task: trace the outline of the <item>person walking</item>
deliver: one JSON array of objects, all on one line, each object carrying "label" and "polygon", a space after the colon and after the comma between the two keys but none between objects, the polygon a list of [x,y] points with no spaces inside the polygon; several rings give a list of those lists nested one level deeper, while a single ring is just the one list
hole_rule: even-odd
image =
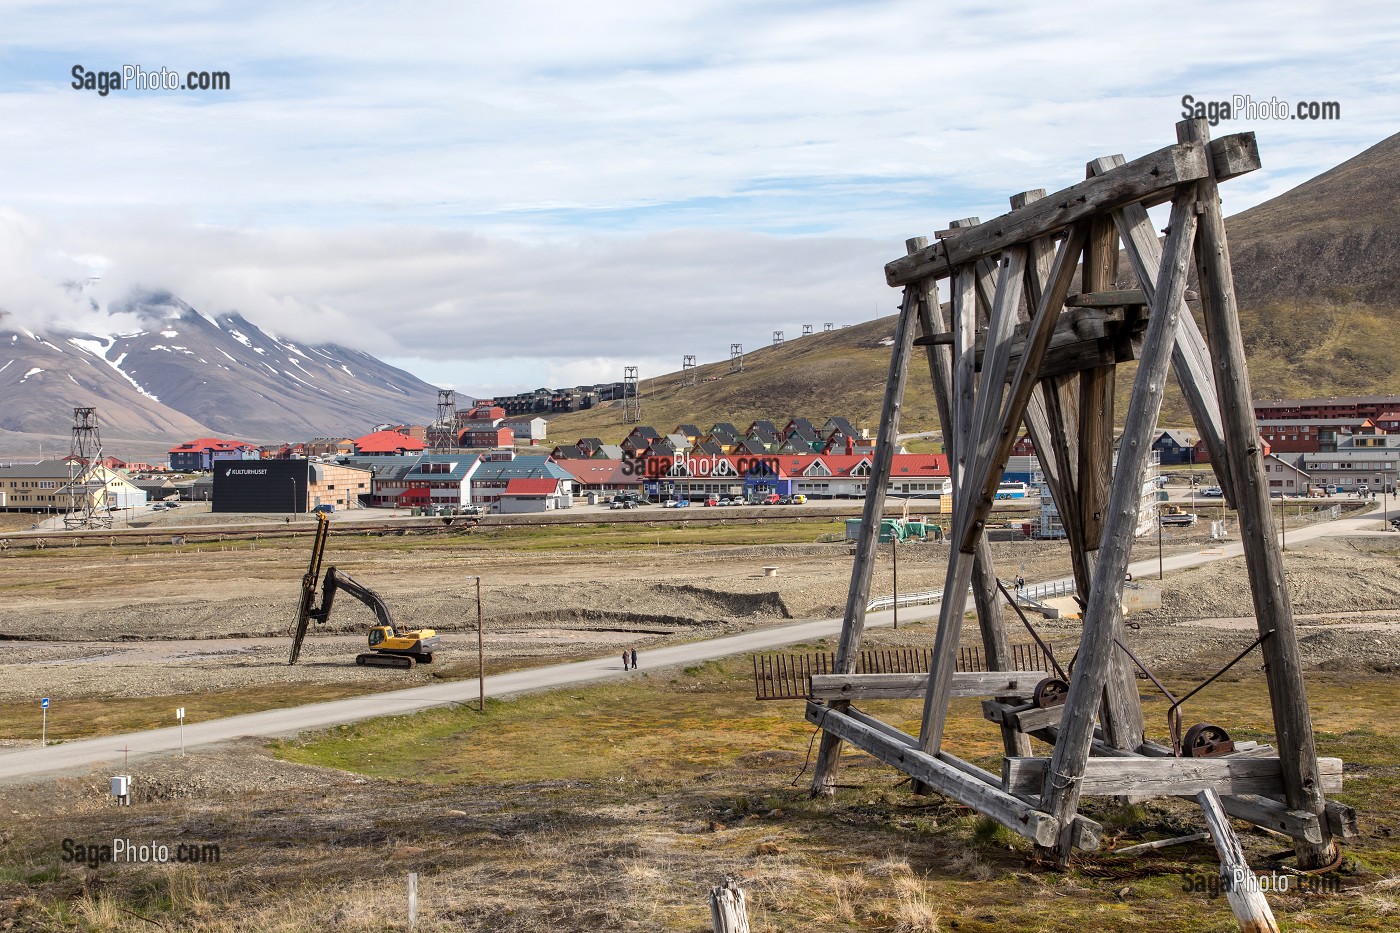
[{"label": "person walking", "polygon": [[629,654],[628,650],[624,649],[622,653],[622,658],[624,672],[630,670],[629,663]]},{"label": "person walking", "polygon": [[638,665],[637,650],[633,647],[630,652],[631,670],[636,670]]}]

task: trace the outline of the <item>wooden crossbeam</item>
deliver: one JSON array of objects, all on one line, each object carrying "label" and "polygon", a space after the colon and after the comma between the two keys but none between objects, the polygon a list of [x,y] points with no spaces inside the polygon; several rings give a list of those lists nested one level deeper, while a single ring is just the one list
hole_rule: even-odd
[{"label": "wooden crossbeam", "polygon": [[1057,726],[1061,721],[1064,708],[1062,704],[1045,707],[1037,707],[1027,704],[1016,706],[991,700],[983,700],[983,716],[989,721],[1008,726],[1021,733],[1032,734],[1053,726]]},{"label": "wooden crossbeam", "polygon": [[[923,698],[928,686],[928,675],[924,673],[897,674],[849,674],[811,675],[810,698],[823,700],[844,699],[851,700]],[[952,677],[951,695],[955,697],[986,697],[1030,694],[1038,682],[1048,676],[1045,672],[989,672],[957,672]]]},{"label": "wooden crossbeam", "polygon": [[[1279,758],[1223,758],[1090,758],[1077,781],[1080,794],[1089,796],[1128,795],[1148,797],[1193,795],[1208,788],[1223,794],[1277,795],[1282,793],[1281,764]],[[1055,781],[1049,779],[1052,758],[1031,758],[1008,758],[1003,760],[1003,787],[1008,793],[1022,795],[1044,795]],[[1335,758],[1319,759],[1319,775],[1325,792],[1337,792],[1342,786],[1342,760]]]},{"label": "wooden crossbeam", "polygon": [[1213,789],[1204,789],[1196,796],[1204,813],[1211,836],[1221,861],[1220,879],[1228,901],[1243,933],[1279,933],[1279,928],[1261,888],[1246,861],[1242,847],[1232,828],[1218,795]]},{"label": "wooden crossbeam", "polygon": [[895,767],[929,787],[972,808],[1042,846],[1052,844],[1060,834],[1058,821],[1027,803],[883,731],[861,722],[839,710],[809,702],[806,708],[806,719],[827,733],[854,744],[887,764]]},{"label": "wooden crossbeam", "polygon": [[[1086,181],[1033,202],[1024,207],[947,238],[885,265],[887,283],[895,288],[926,277],[947,278],[956,267],[1037,238],[1059,233],[1079,220],[1133,203],[1162,203],[1178,184],[1205,177],[1209,169],[1204,147],[1177,144],[1139,158],[1110,173]],[[1217,144],[1223,154],[1220,171],[1228,178],[1259,168],[1259,160],[1252,132],[1211,142],[1211,155],[1215,155]]]}]

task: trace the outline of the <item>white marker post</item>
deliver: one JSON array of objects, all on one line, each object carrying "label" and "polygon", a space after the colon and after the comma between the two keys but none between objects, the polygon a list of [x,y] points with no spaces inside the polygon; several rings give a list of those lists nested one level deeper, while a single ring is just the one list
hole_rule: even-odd
[{"label": "white marker post", "polygon": [[43,719],[41,737],[41,747],[46,747],[46,732],[47,712],[50,702],[49,698],[46,697],[41,699],[41,707]]},{"label": "white marker post", "polygon": [[180,753],[182,757],[185,755],[183,736],[183,723],[185,716],[185,709],[181,707],[176,709],[176,715],[179,722],[180,738]]}]

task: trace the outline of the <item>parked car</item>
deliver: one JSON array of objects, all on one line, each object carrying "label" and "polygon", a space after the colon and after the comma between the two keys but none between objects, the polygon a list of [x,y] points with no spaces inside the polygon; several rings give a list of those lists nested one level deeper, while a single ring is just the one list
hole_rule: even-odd
[{"label": "parked car", "polygon": [[1204,487],[1199,494],[1203,497],[1214,497],[1218,498],[1223,496],[1223,490],[1219,486]]},{"label": "parked car", "polygon": [[612,503],[607,507],[611,510],[623,510],[626,506],[626,502],[619,498],[612,500]]},{"label": "parked car", "polygon": [[678,499],[675,503],[675,508],[685,508],[690,506],[691,504],[690,500],[686,499]]},{"label": "parked car", "polygon": [[329,514],[335,512],[335,506],[331,504],[316,505],[312,510],[315,513],[324,513]]},{"label": "parked car", "polygon": [[778,494],[770,494],[760,500],[761,503],[770,505],[775,504],[780,504],[781,498]]},{"label": "parked car", "polygon": [[672,499],[668,499],[663,501],[661,507],[664,509],[672,509],[677,507],[677,501]]},{"label": "parked car", "polygon": [[802,494],[796,494],[792,496],[792,504],[804,504],[808,501],[806,496]]},{"label": "parked car", "polygon": [[720,500],[714,496],[710,496],[705,499],[704,504],[707,507],[712,507],[720,505]]},{"label": "parked car", "polygon": [[792,497],[789,495],[784,495],[779,498],[778,504],[783,505],[792,505]]},{"label": "parked car", "polygon": [[728,507],[737,504],[737,501],[729,497],[724,497],[719,500],[718,505],[722,507]]}]

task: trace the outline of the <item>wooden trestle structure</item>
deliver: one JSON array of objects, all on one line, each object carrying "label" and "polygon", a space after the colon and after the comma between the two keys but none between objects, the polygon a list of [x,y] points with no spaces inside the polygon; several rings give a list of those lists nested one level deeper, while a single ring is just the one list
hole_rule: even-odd
[{"label": "wooden trestle structure", "polygon": [[[1010,212],[984,224],[973,218],[953,222],[931,242],[917,237],[885,269],[889,285],[903,288],[880,427],[834,673],[844,675],[841,693],[808,700],[806,717],[823,730],[812,793],[832,792],[842,741],[854,744],[913,777],[916,789],[946,794],[1033,840],[1047,857],[1066,864],[1073,848],[1096,849],[1101,828],[1078,811],[1081,795],[1218,797],[1226,813],[1292,836],[1301,868],[1332,863],[1335,838],[1355,833],[1354,814],[1325,797],[1340,785],[1340,761],[1317,759],[1295,628],[1271,512],[1239,324],[1218,184],[1260,167],[1252,132],[1211,140],[1204,120],[1178,123],[1178,142],[1130,162],[1117,155],[1089,162],[1086,181],[1047,196],[1042,189],[1013,196]],[[1144,737],[1143,712],[1130,656],[1123,649],[1122,595],[1139,509],[1141,485],[1169,369],[1175,372],[1242,535],[1277,743],[1213,757],[1185,757]],[[1028,693],[989,698],[983,709],[1001,728],[1006,757],[1002,775],[993,774],[949,753],[942,740],[951,695],[965,695],[955,670],[970,590],[990,671],[1011,670],[985,527],[998,483],[1022,424],[1030,436],[1064,525],[1083,611],[1083,633],[1063,705],[1021,716]],[[855,672],[902,401],[915,348],[924,350],[953,475],[952,549],[924,699],[921,734],[913,737],[858,711],[851,703],[887,694]],[[1113,395],[1118,363],[1138,362],[1115,467]],[[1146,209],[1171,202],[1166,240],[1159,242]],[[1205,323],[1204,337],[1185,302],[1194,270]],[[1140,289],[1118,290],[1120,242]],[[1049,758],[1032,756],[1031,735],[1054,745]],[[950,288],[950,306],[939,305],[939,282]]]}]

